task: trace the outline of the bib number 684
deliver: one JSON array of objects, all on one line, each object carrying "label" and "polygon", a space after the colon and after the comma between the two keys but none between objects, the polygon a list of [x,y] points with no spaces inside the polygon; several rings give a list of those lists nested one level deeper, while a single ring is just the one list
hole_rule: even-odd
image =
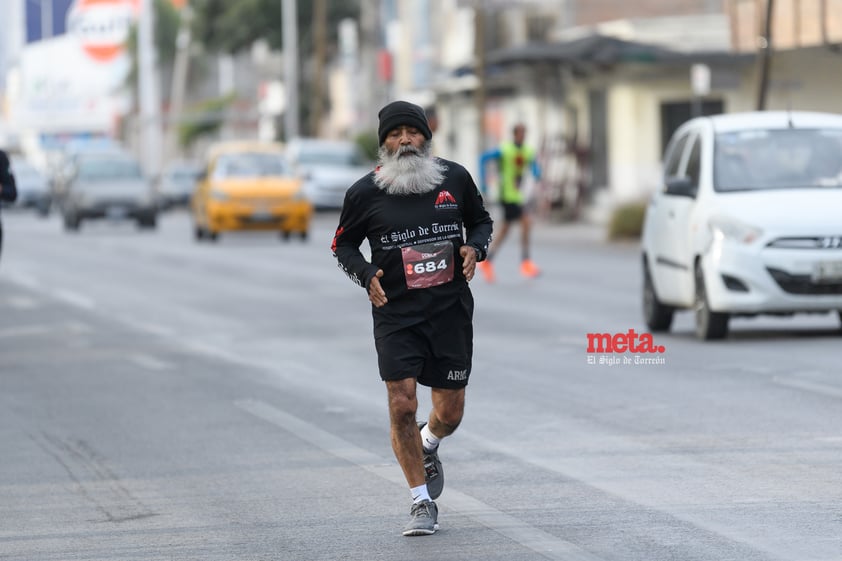
[{"label": "bib number 684", "polygon": [[406,275],[430,273],[440,270],[447,270],[447,264],[443,258],[437,262],[433,260],[406,265]]}]

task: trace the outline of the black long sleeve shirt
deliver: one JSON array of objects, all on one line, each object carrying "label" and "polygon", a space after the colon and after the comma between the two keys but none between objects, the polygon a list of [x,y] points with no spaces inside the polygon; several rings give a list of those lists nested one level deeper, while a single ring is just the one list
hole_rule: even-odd
[{"label": "black long sleeve shirt", "polygon": [[9,159],[7,155],[4,151],[0,150],[0,200],[7,202],[14,202],[17,197],[17,191],[14,177],[11,172]]},{"label": "black long sleeve shirt", "polygon": [[[347,191],[332,249],[340,267],[355,283],[367,290],[372,278],[379,268],[385,272],[380,282],[389,302],[380,308],[372,307],[375,337],[424,321],[455,305],[472,305],[472,298],[468,284],[462,272],[462,258],[458,251],[463,244],[477,249],[478,260],[485,259],[492,232],[492,219],[484,206],[481,194],[466,169],[455,162],[440,160],[447,167],[443,182],[432,191],[419,195],[389,195],[374,183],[374,171],[360,179]],[[359,249],[364,239],[368,241],[371,251],[370,263]]]}]

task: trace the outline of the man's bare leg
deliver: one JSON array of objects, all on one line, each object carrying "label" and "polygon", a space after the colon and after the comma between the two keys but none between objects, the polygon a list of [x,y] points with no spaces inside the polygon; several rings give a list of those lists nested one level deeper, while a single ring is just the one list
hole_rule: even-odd
[{"label": "man's bare leg", "polygon": [[428,422],[430,431],[438,438],[443,438],[452,434],[457,428],[461,422],[464,411],[465,389],[443,389],[433,388],[431,392],[432,404],[433,407],[430,413]]},{"label": "man's bare leg", "polygon": [[425,475],[420,434],[416,422],[417,401],[416,390],[416,381],[413,377],[406,379],[386,382],[389,408],[391,442],[394,453],[410,488],[414,488],[425,484]]}]

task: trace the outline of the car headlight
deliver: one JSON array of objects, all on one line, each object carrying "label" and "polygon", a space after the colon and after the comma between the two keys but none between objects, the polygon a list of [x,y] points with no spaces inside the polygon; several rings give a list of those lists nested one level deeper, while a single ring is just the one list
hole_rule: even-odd
[{"label": "car headlight", "polygon": [[713,234],[714,238],[723,239],[746,245],[750,244],[759,239],[763,231],[759,228],[729,217],[716,217],[710,219],[709,226]]},{"label": "car headlight", "polygon": [[210,191],[210,198],[217,201],[225,201],[230,198],[228,194],[223,191],[217,190],[215,189]]}]

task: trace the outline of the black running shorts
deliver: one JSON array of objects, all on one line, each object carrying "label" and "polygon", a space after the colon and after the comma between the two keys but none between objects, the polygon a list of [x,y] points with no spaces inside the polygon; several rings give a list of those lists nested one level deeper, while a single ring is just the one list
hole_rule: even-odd
[{"label": "black running shorts", "polygon": [[415,377],[420,385],[436,388],[449,389],[458,389],[466,386],[471,372],[472,354],[472,322],[470,314],[458,307],[431,321],[426,321],[376,338],[375,342],[381,379],[385,381]]},{"label": "black running shorts", "polygon": [[515,221],[520,220],[523,214],[523,205],[516,203],[502,203],[504,218],[505,222],[511,222]]}]

